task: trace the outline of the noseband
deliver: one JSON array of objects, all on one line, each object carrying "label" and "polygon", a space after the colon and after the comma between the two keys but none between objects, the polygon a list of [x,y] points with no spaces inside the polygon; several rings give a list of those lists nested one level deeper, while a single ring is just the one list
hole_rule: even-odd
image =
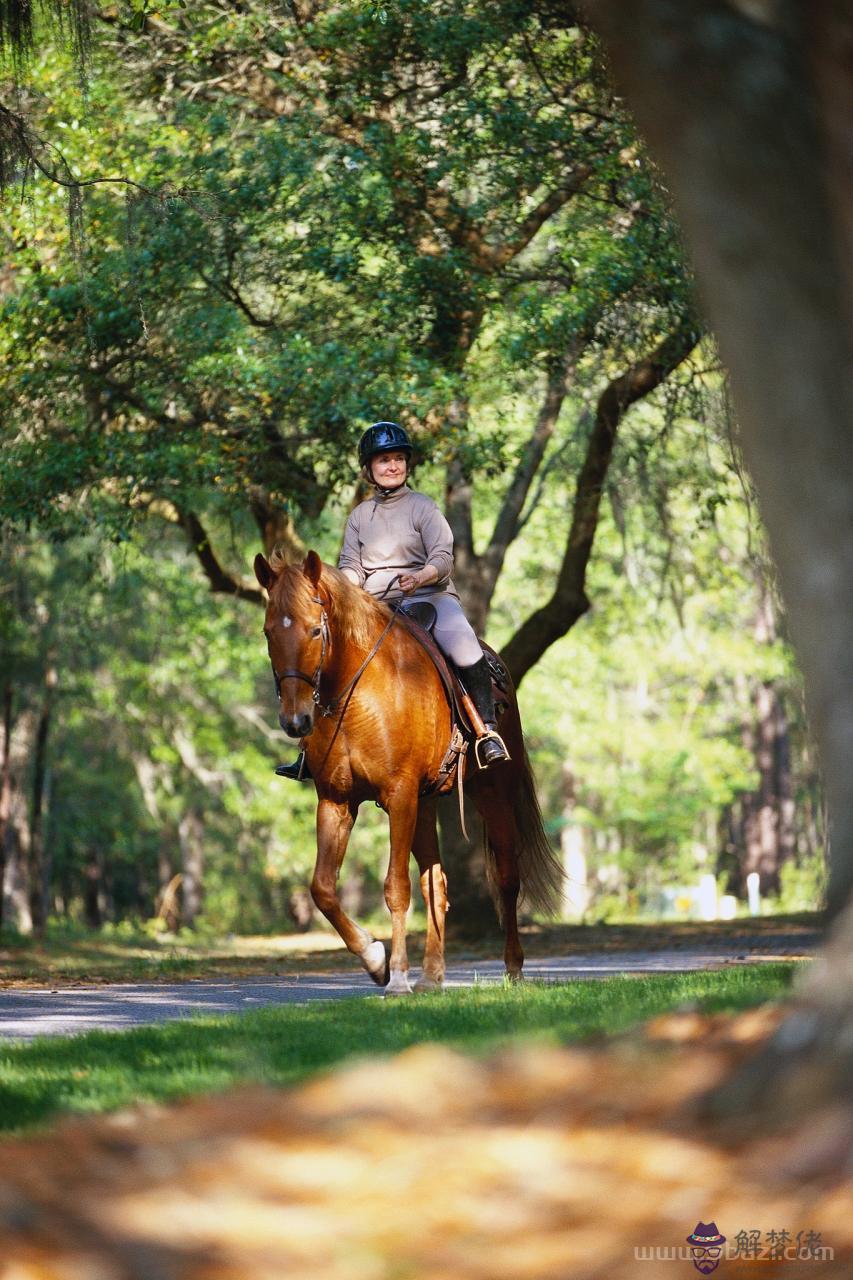
[{"label": "noseband", "polygon": [[313,675],[308,675],[300,670],[289,669],[279,673],[273,667],[273,673],[276,696],[280,701],[281,693],[281,683],[287,679],[299,679],[310,685],[312,689],[312,700],[318,706],[320,701],[319,686],[330,640],[330,633],[327,615],[323,600],[318,596],[314,596],[311,600],[321,606],[320,625],[321,652],[319,661]]}]

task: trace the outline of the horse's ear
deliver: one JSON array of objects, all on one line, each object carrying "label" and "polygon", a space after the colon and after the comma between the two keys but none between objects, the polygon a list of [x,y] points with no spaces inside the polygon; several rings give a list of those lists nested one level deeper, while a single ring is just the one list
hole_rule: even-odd
[{"label": "horse's ear", "polygon": [[308,552],[303,565],[303,572],[315,588],[318,586],[322,572],[323,567],[321,559],[313,549]]},{"label": "horse's ear", "polygon": [[269,591],[277,578],[277,575],[263,555],[259,553],[255,558],[254,563],[254,571],[257,579],[260,585]]}]

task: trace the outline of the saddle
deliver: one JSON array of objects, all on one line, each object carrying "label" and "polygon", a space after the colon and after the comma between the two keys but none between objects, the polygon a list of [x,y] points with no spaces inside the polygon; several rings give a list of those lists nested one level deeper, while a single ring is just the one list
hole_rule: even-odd
[{"label": "saddle", "polygon": [[[413,601],[404,603],[398,614],[399,621],[420,644],[430,657],[440,677],[451,714],[451,736],[450,743],[435,780],[422,789],[421,794],[425,796],[445,793],[452,790],[457,779],[461,779],[463,762],[469,745],[476,736],[462,702],[463,690],[454,666],[440,649],[432,634],[437,615],[434,606],[427,601]],[[499,719],[509,706],[511,682],[508,670],[496,652],[481,640],[480,645],[491,675],[496,714]]]}]

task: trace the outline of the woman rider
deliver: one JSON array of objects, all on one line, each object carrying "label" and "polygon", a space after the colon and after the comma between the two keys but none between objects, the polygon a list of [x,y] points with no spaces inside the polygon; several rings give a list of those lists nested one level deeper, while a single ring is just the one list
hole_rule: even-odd
[{"label": "woman rider", "polygon": [[[379,421],[367,429],[359,443],[359,460],[364,477],[374,487],[374,495],[355,508],[348,518],[338,567],[352,583],[391,602],[403,595],[430,603],[437,613],[432,635],[441,649],[454,664],[487,729],[477,752],[482,768],[508,758],[508,751],[496,731],[496,719],[489,667],[476,636],[463,613],[451,575],[453,564],[453,535],[446,520],[432,499],[411,489],[407,483],[412,447],[406,431],[394,422]],[[277,768],[278,775],[300,779],[310,778],[303,751],[295,763]]]}]

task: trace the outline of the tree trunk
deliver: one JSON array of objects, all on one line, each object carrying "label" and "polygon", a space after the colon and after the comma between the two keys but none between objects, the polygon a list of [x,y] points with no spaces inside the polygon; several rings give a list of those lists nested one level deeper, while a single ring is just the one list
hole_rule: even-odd
[{"label": "tree trunk", "polygon": [[29,850],[29,869],[28,873],[32,929],[37,937],[43,936],[46,924],[47,889],[45,871],[44,810],[47,764],[47,746],[52,714],[54,695],[58,680],[56,668],[51,664],[46,670],[42,703],[37,726],[33,765],[32,803]]},{"label": "tree trunk", "polygon": [[84,917],[87,926],[92,929],[100,929],[104,920],[104,904],[102,860],[98,851],[92,850],[83,870],[84,882]]},{"label": "tree trunk", "polygon": [[457,938],[475,940],[499,935],[500,931],[494,904],[487,885],[482,837],[482,824],[472,802],[466,798],[465,809],[466,827],[471,837],[470,842],[466,840],[461,831],[457,793],[440,798],[437,805],[442,859],[448,878],[448,892],[450,905],[447,917],[447,932]]},{"label": "tree trunk", "polygon": [[801,996],[803,1008],[786,1023],[763,1057],[736,1080],[718,1105],[744,1114],[751,1109],[782,1114],[831,1097],[848,1097],[853,1074],[853,699],[853,155],[850,147],[852,16],[850,0],[782,0],[776,5],[721,4],[718,0],[589,0],[588,10],[600,25],[630,103],[662,164],[677,203],[722,355],[729,370],[745,456],[757,489],[804,678],[811,723],[821,752],[832,830],[829,910],[837,920],[834,937]]},{"label": "tree trunk", "polygon": [[191,927],[200,913],[203,901],[203,822],[197,810],[193,808],[187,811],[180,820],[178,831],[182,858],[182,922]]},{"label": "tree trunk", "polygon": [[[752,702],[754,713],[753,722],[744,728],[744,744],[753,751],[758,777],[757,791],[743,798],[744,814],[744,842],[739,891],[745,897],[747,878],[751,873],[758,873],[761,893],[778,893],[780,886],[780,869],[784,859],[791,851],[790,840],[785,837],[790,831],[790,813],[785,807],[786,797],[781,794],[780,759],[782,753],[788,751],[787,737],[788,729],[780,697],[772,682],[760,682],[754,692]],[[787,785],[790,789],[790,770],[786,769]]]},{"label": "tree trunk", "polygon": [[21,933],[29,934],[32,930],[30,906],[29,856],[31,835],[30,826],[31,806],[27,780],[34,749],[36,730],[36,716],[28,707],[11,722],[8,765],[9,774],[5,844],[5,861],[3,887],[3,919]]},{"label": "tree trunk", "polygon": [[7,839],[9,831],[11,808],[11,742],[13,699],[12,684],[7,680],[4,685],[3,698],[3,719],[2,744],[0,758],[0,928],[3,923],[3,886],[5,879]]},{"label": "tree trunk", "polygon": [[[853,437],[853,349],[848,308],[853,305],[840,288],[850,271],[851,251],[845,219],[853,202],[853,171],[842,157],[829,172],[822,159],[840,143],[835,125],[849,126],[849,108],[836,120],[837,70],[853,21],[845,4],[834,18],[826,4],[782,3],[761,23],[713,0],[626,0],[594,0],[589,9],[600,18],[630,98],[672,182],[733,387],[745,455],[755,480],[782,586],[792,634],[803,667],[813,726],[821,746],[832,815],[834,853],[830,897],[834,914],[847,902],[853,882],[853,807],[848,762],[853,756],[853,484],[850,441]],[[827,32],[835,26],[839,37],[832,46]]]},{"label": "tree trunk", "polygon": [[[689,316],[651,352],[609,383],[599,397],[585,458],[579,475],[563,561],[553,597],[525,621],[502,651],[516,685],[553,642],[562,637],[590,606],[583,587],[595,537],[603,488],[612,456],[618,426],[629,406],[652,392],[691,353],[698,339],[698,328]],[[494,590],[508,547],[519,531],[522,506],[554,430],[579,352],[573,349],[550,374],[536,424],[504,502],[487,551],[478,556],[473,545],[472,486],[458,456],[448,466],[446,512],[454,537],[454,578],[466,615],[479,635],[484,633]],[[442,845],[456,874],[458,911],[451,928],[483,932],[492,929],[492,909],[483,864],[467,856],[465,840],[448,819],[442,822]],[[460,399],[448,413],[448,422],[458,430],[467,423],[467,404]]]}]

